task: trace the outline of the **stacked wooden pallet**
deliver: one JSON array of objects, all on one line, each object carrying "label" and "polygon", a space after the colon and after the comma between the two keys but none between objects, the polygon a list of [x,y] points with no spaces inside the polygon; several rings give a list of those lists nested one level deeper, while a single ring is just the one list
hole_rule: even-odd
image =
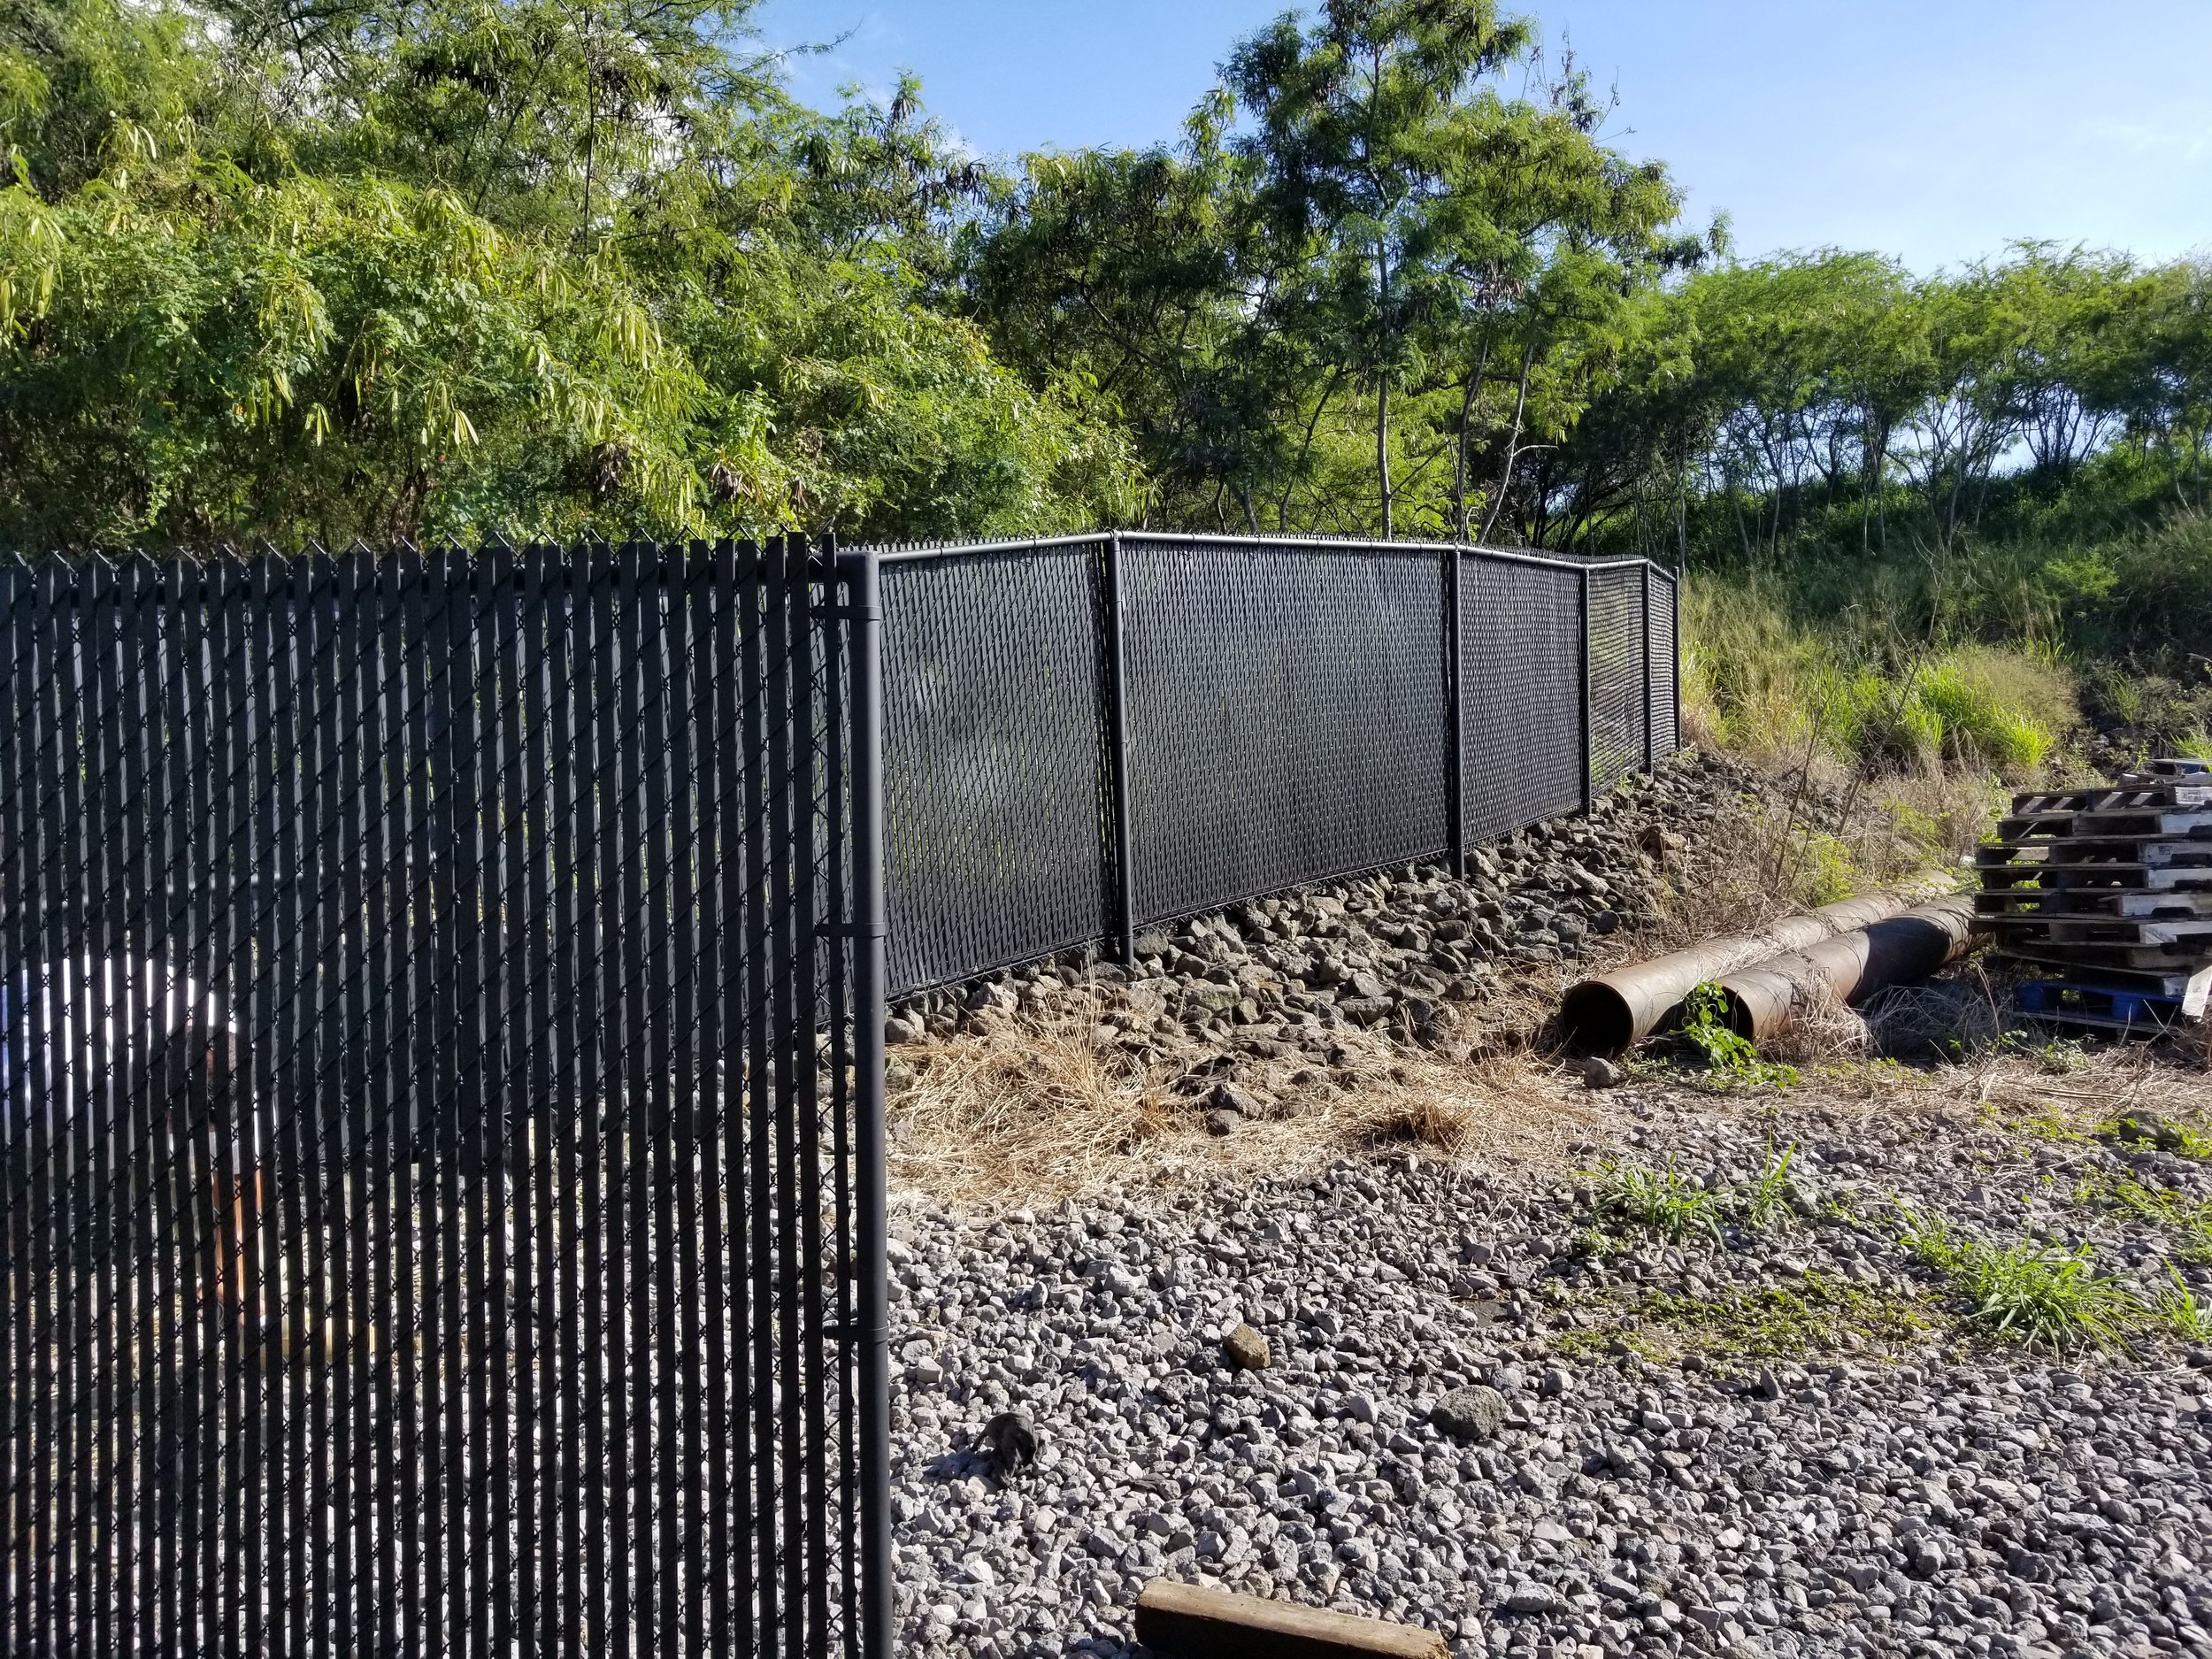
[{"label": "stacked wooden pallet", "polygon": [[1991,843],[1978,849],[1980,891],[1976,895],[1977,926],[1994,936],[2000,956],[2026,966],[2034,976],[2019,988],[2023,1011],[2062,1025],[2149,1035],[2203,1020],[2212,989],[2212,765],[2192,760],[2157,761],[2097,787],[2020,793]]}]

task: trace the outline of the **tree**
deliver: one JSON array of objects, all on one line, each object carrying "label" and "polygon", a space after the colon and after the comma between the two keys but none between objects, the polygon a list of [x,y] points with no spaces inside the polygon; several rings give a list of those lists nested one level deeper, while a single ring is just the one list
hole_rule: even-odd
[{"label": "tree", "polygon": [[1463,243],[1462,202],[1453,188],[1454,161],[1467,147],[1473,96],[1485,78],[1524,57],[1532,38],[1525,24],[1500,19],[1491,0],[1331,0],[1309,32],[1287,17],[1240,45],[1226,65],[1226,84],[1255,125],[1238,142],[1258,169],[1255,200],[1281,265],[1301,267],[1301,280],[1279,293],[1290,326],[1336,373],[1351,372],[1373,389],[1375,476],[1381,533],[1387,540],[1394,527],[1391,453],[1392,391],[1417,367],[1417,322],[1452,296],[1455,243]]},{"label": "tree", "polygon": [[948,267],[933,206],[898,191],[940,188],[951,157],[924,123],[866,107],[825,118],[794,107],[741,46],[742,11],[617,0],[333,6],[228,4],[212,29],[187,14],[101,0],[58,0],[0,35],[1,112],[18,177],[0,191],[0,531],[17,544],[451,535],[495,528],[511,534],[756,533],[793,525],[881,536],[1056,529],[1118,513],[1133,496],[1126,445],[995,363],[978,330],[931,303]]}]

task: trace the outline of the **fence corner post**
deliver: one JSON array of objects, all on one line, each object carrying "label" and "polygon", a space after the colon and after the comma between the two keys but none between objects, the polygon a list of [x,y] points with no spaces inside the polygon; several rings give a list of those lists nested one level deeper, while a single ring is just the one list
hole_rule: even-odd
[{"label": "fence corner post", "polygon": [[1654,596],[1653,565],[1647,557],[1640,567],[1642,594],[1642,712],[1644,743],[1644,773],[1649,777],[1655,770],[1655,699],[1653,694],[1653,602]]},{"label": "fence corner post", "polygon": [[1446,626],[1448,827],[1451,868],[1455,878],[1464,879],[1468,866],[1468,849],[1465,826],[1463,758],[1464,735],[1463,649],[1461,597],[1463,575],[1462,544],[1454,541],[1448,549],[1445,583]]},{"label": "fence corner post", "polygon": [[1134,967],[1136,921],[1129,778],[1126,680],[1124,647],[1122,546],[1119,530],[1109,534],[1105,545],[1106,650],[1108,674],[1108,749],[1112,814],[1110,861],[1116,888],[1115,912],[1119,961],[1125,967]]},{"label": "fence corner post", "polygon": [[890,1490],[889,1357],[887,1283],[887,1186],[885,1087],[887,910],[884,884],[880,580],[875,549],[837,552],[834,569],[849,590],[852,796],[851,800],[855,1098],[856,1311],[861,1325],[858,1346],[860,1610],[862,1659],[890,1659],[894,1622]]},{"label": "fence corner post", "polygon": [[1592,571],[1586,561],[1579,569],[1578,603],[1580,620],[1578,637],[1581,700],[1581,744],[1582,749],[1581,810],[1586,818],[1594,808],[1594,718],[1591,641],[1592,607]]},{"label": "fence corner post", "polygon": [[1671,670],[1670,693],[1671,702],[1670,755],[1679,752],[1684,746],[1681,726],[1681,664],[1682,641],[1681,594],[1686,571],[1685,567],[1678,570],[1669,585],[1668,595],[1670,622]]}]

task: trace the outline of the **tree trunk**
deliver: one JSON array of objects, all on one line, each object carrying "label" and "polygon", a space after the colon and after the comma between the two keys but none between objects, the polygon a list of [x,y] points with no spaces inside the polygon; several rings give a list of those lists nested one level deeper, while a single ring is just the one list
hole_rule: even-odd
[{"label": "tree trunk", "polygon": [[1392,486],[1388,459],[1389,376],[1386,371],[1379,373],[1377,424],[1377,466],[1381,504],[1381,527],[1383,541],[1393,540],[1393,515]]},{"label": "tree trunk", "polygon": [[1486,517],[1481,540],[1486,543],[1489,541],[1499,515],[1505,505],[1519,448],[1518,440],[1525,415],[1526,394],[1535,349],[1532,340],[1525,349],[1517,388],[1516,407],[1497,497]]},{"label": "tree trunk", "polygon": [[1470,523],[1467,499],[1467,481],[1469,467],[1469,429],[1472,411],[1486,373],[1486,362],[1489,347],[1486,340],[1467,386],[1459,419],[1456,446],[1455,483],[1455,508],[1457,540],[1463,544],[1469,541]]}]

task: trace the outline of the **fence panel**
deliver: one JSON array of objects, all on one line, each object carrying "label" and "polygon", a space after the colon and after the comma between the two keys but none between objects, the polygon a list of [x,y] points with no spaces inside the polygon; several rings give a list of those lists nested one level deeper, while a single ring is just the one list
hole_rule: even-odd
[{"label": "fence panel", "polygon": [[1649,698],[1652,724],[1652,743],[1655,758],[1671,755],[1680,747],[1677,640],[1678,584],[1671,575],[1654,569],[1650,577]]},{"label": "fence panel", "polygon": [[1602,792],[1644,765],[1646,752],[1645,703],[1647,691],[1643,567],[1639,565],[1593,568],[1588,573],[1590,587],[1588,674],[1591,711],[1589,768],[1593,792]]},{"label": "fence panel", "polygon": [[1436,549],[1256,544],[1126,539],[1122,550],[1133,883],[1139,919],[1166,918],[1356,869],[1438,853],[1448,841],[1443,757],[1447,728],[1442,559]]},{"label": "fence panel", "polygon": [[1133,533],[900,551],[884,556],[892,985],[902,992],[940,984],[1240,898],[1448,851],[1455,843],[1450,789],[1460,788],[1458,841],[1479,842],[1563,812],[1675,746],[1674,581],[1642,563],[1595,566],[1470,548],[1459,550],[1459,765],[1452,764],[1450,549],[1438,546]]},{"label": "fence panel", "polygon": [[1580,806],[1584,788],[1581,575],[1577,570],[1471,554],[1463,558],[1461,586],[1463,724],[1462,767],[1466,833],[1472,842],[1491,840]]},{"label": "fence panel", "polygon": [[9,703],[0,728],[0,1214],[5,1246],[5,1647],[17,1653],[858,1653],[883,1638],[880,1216],[871,917],[851,833],[873,810],[844,722],[871,636],[830,567],[799,545],[30,563],[0,565]]},{"label": "fence panel", "polygon": [[886,564],[884,572],[887,850],[892,900],[891,974],[898,985],[937,983],[1103,935],[1115,924],[1109,840],[1102,543],[1001,548]]}]

